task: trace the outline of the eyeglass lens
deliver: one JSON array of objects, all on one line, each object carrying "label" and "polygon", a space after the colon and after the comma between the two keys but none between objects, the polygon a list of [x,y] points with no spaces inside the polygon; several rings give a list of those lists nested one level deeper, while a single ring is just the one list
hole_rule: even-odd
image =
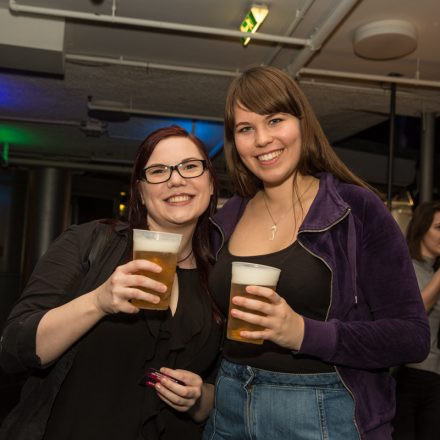
[{"label": "eyeglass lens", "polygon": [[161,183],[166,181],[170,179],[173,170],[175,170],[179,173],[181,177],[186,178],[191,178],[198,177],[204,172],[205,168],[204,161],[202,160],[188,160],[180,163],[174,166],[160,165],[154,165],[145,169],[145,177],[148,183]]}]

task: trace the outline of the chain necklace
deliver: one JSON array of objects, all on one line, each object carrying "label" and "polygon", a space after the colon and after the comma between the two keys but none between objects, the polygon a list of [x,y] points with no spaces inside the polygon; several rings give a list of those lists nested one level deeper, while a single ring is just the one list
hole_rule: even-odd
[{"label": "chain necklace", "polygon": [[275,238],[278,228],[277,226],[280,221],[289,213],[291,209],[294,209],[295,204],[304,197],[304,196],[308,191],[312,185],[314,180],[312,179],[310,183],[304,191],[292,204],[291,208],[285,213],[276,221],[275,220],[271,213],[266,199],[266,195],[263,189],[263,200],[267,211],[272,221],[272,225],[270,228],[271,233],[271,237],[268,239],[272,242]]}]

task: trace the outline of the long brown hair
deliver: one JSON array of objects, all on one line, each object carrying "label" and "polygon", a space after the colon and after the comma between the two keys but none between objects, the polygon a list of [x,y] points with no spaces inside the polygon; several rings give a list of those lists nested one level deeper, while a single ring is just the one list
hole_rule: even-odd
[{"label": "long brown hair", "polygon": [[[192,239],[192,246],[198,269],[200,280],[203,288],[209,295],[208,286],[208,276],[211,265],[214,260],[209,244],[209,227],[210,223],[209,218],[214,214],[217,204],[218,184],[213,165],[207,153],[204,145],[200,139],[178,126],[174,125],[159,129],[151,133],[141,144],[138,149],[135,159],[131,177],[130,192],[130,199],[128,207],[128,221],[130,229],[147,227],[147,210],[142,201],[139,189],[139,183],[143,178],[144,168],[149,159],[159,142],[167,138],[174,137],[183,137],[192,141],[206,162],[212,185],[213,191],[208,208],[199,218]],[[172,151],[170,151],[170,159],[172,156]]]},{"label": "long brown hair", "polygon": [[421,261],[425,261],[421,253],[421,243],[425,234],[431,227],[435,213],[440,211],[440,202],[432,201],[430,202],[423,202],[415,209],[411,220],[407,229],[406,238],[411,257],[416,260]]},{"label": "long brown hair", "polygon": [[277,68],[265,66],[259,66],[248,69],[232,81],[227,94],[225,109],[225,154],[227,166],[238,193],[245,197],[253,197],[262,185],[261,181],[249,171],[242,161],[237,151],[234,140],[235,124],[235,106],[240,105],[251,111],[261,115],[280,113],[290,114],[299,119],[302,139],[301,155],[297,170],[301,175],[314,175],[319,172],[328,171],[341,181],[372,189],[369,185],[349,170],[336,154],[330,145],[307,99],[293,79],[285,73]]}]

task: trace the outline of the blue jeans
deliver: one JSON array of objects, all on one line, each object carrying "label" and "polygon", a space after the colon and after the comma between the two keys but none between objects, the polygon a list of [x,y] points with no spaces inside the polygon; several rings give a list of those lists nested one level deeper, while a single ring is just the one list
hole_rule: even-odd
[{"label": "blue jeans", "polygon": [[354,401],[336,373],[308,374],[294,374],[273,372],[233,363],[223,360],[216,382],[215,405],[211,413],[203,434],[203,440],[291,440],[359,440],[359,436],[354,420]]}]

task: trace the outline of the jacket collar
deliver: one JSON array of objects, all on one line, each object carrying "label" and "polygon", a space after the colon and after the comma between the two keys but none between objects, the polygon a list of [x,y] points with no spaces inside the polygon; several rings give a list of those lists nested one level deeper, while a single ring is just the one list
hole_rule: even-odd
[{"label": "jacket collar", "polygon": [[128,223],[124,222],[117,221],[115,224],[114,228],[115,232],[122,234],[126,234],[128,233],[130,228],[129,227]]},{"label": "jacket collar", "polygon": [[[327,229],[340,220],[346,213],[349,209],[348,205],[339,194],[338,190],[342,184],[331,174],[327,172],[317,173],[316,176],[320,181],[317,195],[311,206],[309,211],[300,228],[300,232],[307,231],[318,231]],[[245,208],[250,199],[234,195],[225,205],[221,210],[217,212],[213,218],[213,223],[220,227],[224,233],[226,240],[229,239]]]},{"label": "jacket collar", "polygon": [[348,204],[344,201],[339,193],[343,184],[330,173],[326,172],[321,172],[316,177],[320,179],[318,192],[300,228],[299,232],[324,230],[329,228],[340,220],[347,212],[350,209]]}]

